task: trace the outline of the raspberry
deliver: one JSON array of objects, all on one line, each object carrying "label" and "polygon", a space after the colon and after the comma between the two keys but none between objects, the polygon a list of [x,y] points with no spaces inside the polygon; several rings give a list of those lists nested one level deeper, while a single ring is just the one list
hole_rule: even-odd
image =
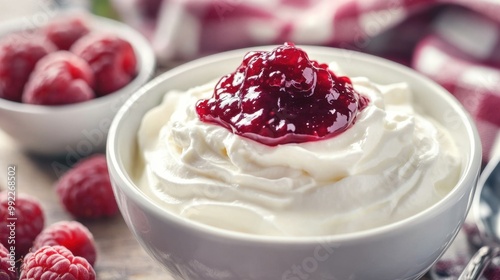
[{"label": "raspberry", "polygon": [[[35,238],[42,230],[44,226],[44,217],[41,205],[38,200],[25,194],[18,194],[16,198],[5,191],[0,193],[0,235],[1,243],[6,247],[12,246],[12,239],[15,238],[16,258],[17,259],[27,254]],[[14,206],[10,208],[10,210],[8,206]]]},{"label": "raspberry", "polygon": [[12,34],[3,38],[0,42],[0,97],[12,101],[21,102],[23,90],[26,83],[37,62],[43,57],[49,53],[55,51],[56,47],[44,37],[36,34],[26,34]]},{"label": "raspberry", "polygon": [[44,105],[61,105],[82,102],[94,98],[92,87],[94,79],[92,71],[86,62],[72,53],[67,51],[58,51],[48,55],[39,61],[27,84],[22,99],[25,103]]},{"label": "raspberry", "polygon": [[15,267],[15,256],[11,256],[8,249],[1,244],[0,245],[0,279],[5,280],[13,280],[17,279],[17,271]]},{"label": "raspberry", "polygon": [[106,95],[123,87],[129,83],[136,75],[137,59],[133,48],[130,43],[122,39],[115,35],[106,33],[90,33],[79,40],[71,47],[71,51],[81,57],[89,63],[95,75],[96,83],[94,88],[98,96]]},{"label": "raspberry", "polygon": [[91,219],[114,216],[119,211],[113,193],[106,162],[105,155],[99,154],[90,157],[79,162],[70,170],[61,177],[56,184],[56,190],[62,203],[68,212],[78,218]]},{"label": "raspberry", "polygon": [[53,224],[43,230],[37,237],[33,243],[32,250],[37,250],[44,246],[52,246],[59,245],[63,246],[71,251],[73,255],[85,258],[93,267],[96,259],[96,248],[92,234],[84,225],[76,221],[62,221]]},{"label": "raspberry", "polygon": [[56,245],[58,246],[45,246],[37,250],[33,253],[28,254],[24,260],[21,270],[20,280],[37,279],[43,280],[56,279],[81,280],[93,280],[97,278],[94,270],[87,260],[81,257],[75,256],[69,250],[62,246]]},{"label": "raspberry", "polygon": [[43,29],[43,31],[49,40],[50,40],[61,50],[69,50],[73,43],[83,36],[89,33],[90,29],[85,19],[81,16],[71,15],[55,19],[48,23]]}]

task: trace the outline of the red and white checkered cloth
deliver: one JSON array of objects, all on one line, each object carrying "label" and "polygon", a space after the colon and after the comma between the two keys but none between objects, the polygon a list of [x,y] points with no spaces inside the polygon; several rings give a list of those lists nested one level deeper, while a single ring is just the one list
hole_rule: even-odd
[{"label": "red and white checkered cloth", "polygon": [[353,49],[389,58],[410,66],[435,80],[454,94],[475,118],[483,143],[483,157],[487,161],[500,124],[500,0],[282,0],[112,0],[125,21],[140,30],[151,40],[160,63],[167,64],[174,60],[186,60],[212,53],[231,49],[258,45],[277,44],[289,41],[299,44],[314,44]]}]

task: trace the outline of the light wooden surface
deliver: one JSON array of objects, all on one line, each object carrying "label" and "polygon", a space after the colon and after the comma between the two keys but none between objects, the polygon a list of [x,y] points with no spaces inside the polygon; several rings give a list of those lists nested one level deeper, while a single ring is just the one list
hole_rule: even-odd
[{"label": "light wooden surface", "polygon": [[[134,238],[119,214],[116,218],[81,223],[86,225],[93,234],[97,244],[98,256],[95,267],[98,279],[107,280],[129,279],[134,280],[158,279],[171,280],[167,273],[155,262],[145,252]],[[55,159],[39,158],[26,154],[18,147],[14,141],[0,130],[0,188],[5,190],[7,179],[7,165],[12,164],[17,165],[17,193],[27,193],[38,198],[42,204],[45,214],[45,226],[58,221],[73,219],[61,206],[55,193],[54,184],[58,177],[51,166],[54,161],[61,161],[61,159]]]}]

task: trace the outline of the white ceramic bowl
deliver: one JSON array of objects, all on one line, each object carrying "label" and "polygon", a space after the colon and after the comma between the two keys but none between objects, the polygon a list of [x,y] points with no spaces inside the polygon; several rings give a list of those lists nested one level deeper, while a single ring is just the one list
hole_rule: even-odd
[{"label": "white ceramic bowl", "polygon": [[[104,150],[107,134],[113,117],[128,97],[150,79],[155,69],[155,59],[153,51],[147,40],[139,33],[123,23],[101,17],[88,15],[91,29],[109,32],[117,34],[131,43],[136,53],[138,61],[138,74],[128,85],[108,95],[80,103],[61,106],[46,106],[18,103],[0,98],[0,128],[14,139],[24,150],[47,156],[57,156],[70,154],[74,157],[81,158],[94,152]],[[0,37],[14,31],[23,31],[32,27],[29,20],[25,18],[4,23],[0,27]]]},{"label": "white ceramic bowl", "polygon": [[[456,141],[463,157],[463,170],[458,184],[442,201],[414,216],[399,222],[378,228],[350,234],[316,237],[266,237],[227,231],[197,223],[168,212],[154,203],[139,190],[130,177],[136,158],[136,136],[142,117],[146,112],[160,103],[165,92],[172,89],[184,90],[207,82],[234,70],[249,49],[227,52],[200,59],[183,65],[168,72],[155,79],[132,96],[116,115],[110,130],[107,153],[109,170],[118,204],[126,222],[138,240],[150,255],[164,266],[175,279],[198,280],[246,279],[250,280],[355,279],[383,280],[394,279],[416,279],[424,274],[448,247],[460,229],[470,206],[481,162],[481,149],[478,134],[469,116],[458,102],[444,89],[410,69],[383,59],[355,52],[322,47],[303,46],[311,58],[324,62],[336,61],[349,76],[365,76],[378,83],[407,82],[413,90],[415,101],[423,106],[427,113],[446,126]],[[251,49],[271,49],[271,46]]]}]

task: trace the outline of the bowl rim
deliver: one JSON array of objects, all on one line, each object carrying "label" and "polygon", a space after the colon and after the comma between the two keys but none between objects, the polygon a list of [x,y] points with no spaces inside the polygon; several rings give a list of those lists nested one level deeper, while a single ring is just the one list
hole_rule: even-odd
[{"label": "bowl rim", "polygon": [[[90,27],[100,26],[107,26],[99,31],[117,33],[119,37],[127,40],[132,46],[136,54],[138,71],[136,76],[125,86],[109,94],[82,102],[77,103],[53,106],[22,103],[0,98],[0,110],[38,115],[53,114],[62,114],[84,110],[91,110],[120,98],[126,99],[126,94],[138,89],[148,81],[154,73],[156,65],[156,61],[154,52],[148,40],[140,33],[125,23],[79,10],[57,11],[50,19],[60,16],[69,16],[73,15],[82,17],[89,20]],[[7,21],[0,25],[0,37],[5,36],[12,32],[28,30],[31,28],[25,26],[27,21],[19,18],[15,18]]]},{"label": "bowl rim", "polygon": [[[271,49],[277,45],[265,45],[228,51],[199,58],[178,66],[156,77],[132,95],[116,114],[110,127],[107,143],[107,160],[110,174],[113,184],[123,192],[128,199],[132,199],[135,203],[169,222],[188,228],[193,231],[242,242],[252,242],[282,244],[311,244],[319,241],[338,242],[355,242],[386,234],[397,229],[414,225],[434,214],[439,213],[450,206],[451,201],[457,199],[462,195],[460,191],[476,180],[479,173],[482,158],[481,143],[477,129],[471,116],[454,96],[441,86],[427,77],[408,67],[386,59],[365,53],[331,47],[308,45],[296,45],[309,53],[312,52],[316,55],[331,55],[336,56],[345,55],[347,51],[352,58],[367,63],[373,63],[384,68],[390,68],[424,84],[428,88],[439,93],[459,116],[464,125],[469,141],[470,158],[464,167],[460,177],[454,188],[444,197],[433,205],[418,213],[402,220],[374,228],[350,233],[312,236],[280,236],[260,235],[227,230],[204,224],[181,217],[162,208],[145,195],[126,173],[118,148],[117,139],[117,132],[122,124],[121,120],[126,116],[129,107],[133,106],[135,102],[145,97],[149,91],[155,88],[167,80],[181,73],[219,61],[238,57],[242,58],[245,53],[259,49]],[[472,185],[471,189],[473,194],[476,185]],[[471,203],[467,204],[467,212],[469,211]]]}]

